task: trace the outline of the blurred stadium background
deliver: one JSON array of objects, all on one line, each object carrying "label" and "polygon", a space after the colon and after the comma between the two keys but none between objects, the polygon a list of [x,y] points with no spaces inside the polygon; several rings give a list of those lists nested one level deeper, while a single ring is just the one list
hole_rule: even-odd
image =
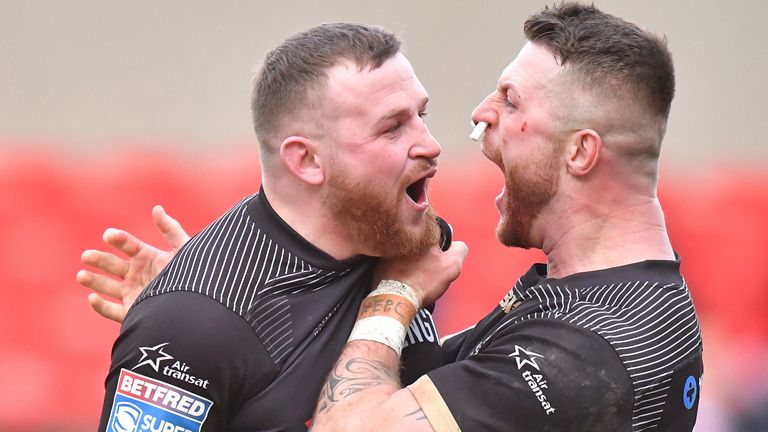
[{"label": "blurred stadium background", "polygon": [[[472,324],[494,306],[539,253],[503,249],[493,238],[497,216],[493,201],[503,179],[467,138],[470,111],[494,86],[498,75],[523,43],[521,27],[525,17],[546,3],[541,1],[436,1],[342,2],[152,1],[114,2],[75,0],[66,2],[0,0],[0,335],[0,431],[93,431],[98,421],[111,345],[120,328],[92,314],[86,300],[87,291],[74,282],[81,250],[101,246],[101,234],[107,226],[121,227],[161,245],[151,223],[150,208],[160,202],[192,232],[197,232],[241,197],[257,191],[260,177],[248,106],[250,73],[266,52],[292,33],[325,21],[350,21],[380,24],[402,36],[405,51],[431,95],[429,126],[444,147],[441,170],[433,184],[432,203],[453,224],[457,237],[470,243],[470,253],[462,277],[438,306],[439,327],[444,335]],[[768,411],[768,137],[765,102],[768,98],[767,3],[759,1],[604,1],[595,2],[603,9],[667,35],[677,65],[677,94],[663,151],[660,197],[667,213],[669,229],[700,314],[705,344],[705,376],[697,432],[766,431]]]}]

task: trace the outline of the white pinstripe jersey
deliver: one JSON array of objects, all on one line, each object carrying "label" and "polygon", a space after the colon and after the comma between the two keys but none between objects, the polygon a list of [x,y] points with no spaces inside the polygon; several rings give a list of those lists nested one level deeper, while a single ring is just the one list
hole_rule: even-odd
[{"label": "white pinstripe jersey", "polygon": [[[578,274],[559,279],[546,279],[546,265],[536,264],[521,278],[497,308],[474,327],[446,341],[443,348],[450,364],[428,374],[461,430],[632,431],[684,431],[692,429],[697,413],[702,371],[702,344],[699,326],[688,288],[679,272],[679,261],[646,261],[615,268]],[[472,388],[484,389],[474,394]]]},{"label": "white pinstripe jersey", "polygon": [[[274,212],[262,192],[243,200],[189,241],[140,296],[128,314],[114,348],[100,430],[110,426],[114,397],[121,371],[128,370],[183,389],[213,403],[201,430],[305,431],[323,381],[339,354],[355,321],[360,302],[370,289],[371,269],[377,260],[362,256],[343,261],[336,260],[303,239]],[[429,312],[422,310],[409,335],[415,342],[404,348],[403,357],[406,364],[423,363],[424,359],[440,357],[436,331]]]}]

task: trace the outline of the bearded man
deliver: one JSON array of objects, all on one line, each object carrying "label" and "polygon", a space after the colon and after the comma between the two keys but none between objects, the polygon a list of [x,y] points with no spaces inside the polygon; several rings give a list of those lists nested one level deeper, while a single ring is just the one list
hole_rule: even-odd
[{"label": "bearded man", "polygon": [[[265,431],[306,430],[322,382],[347,339],[361,301],[369,291],[376,258],[420,254],[438,241],[439,231],[427,196],[428,182],[436,174],[436,160],[441,150],[424,122],[428,97],[394,35],[373,26],[327,23],[295,35],[269,53],[255,81],[252,100],[253,121],[260,148],[262,183],[258,193],[245,198],[188,242],[176,238],[179,251],[136,300],[126,317],[113,350],[99,430],[232,430]],[[422,365],[438,352],[430,312],[422,311],[418,318],[432,329],[431,340],[420,335],[404,352]],[[108,254],[89,250],[83,260],[122,278],[139,280],[126,262]],[[82,270],[77,279],[85,285],[102,288],[118,282]],[[111,231],[106,235],[125,240],[128,234]]]},{"label": "bearded man", "polygon": [[[572,431],[692,431],[696,419],[702,372],[702,339],[690,292],[680,273],[680,260],[672,248],[656,193],[659,153],[674,92],[673,64],[665,40],[631,23],[590,6],[566,3],[534,13],[523,25],[527,42],[501,75],[495,89],[473,112],[472,120],[486,127],[481,151],[503,172],[505,184],[495,203],[501,215],[496,234],[505,246],[543,249],[548,263],[535,265],[515,283],[497,307],[473,327],[445,341],[441,347],[447,364],[435,369],[404,388],[398,377],[398,338],[411,315],[399,316],[372,306],[385,299],[414,314],[419,304],[434,301],[458,274],[464,256],[431,250],[418,259],[390,260],[378,275],[385,280],[363,302],[353,333],[320,394],[313,431]],[[387,288],[397,284],[399,293]]]}]

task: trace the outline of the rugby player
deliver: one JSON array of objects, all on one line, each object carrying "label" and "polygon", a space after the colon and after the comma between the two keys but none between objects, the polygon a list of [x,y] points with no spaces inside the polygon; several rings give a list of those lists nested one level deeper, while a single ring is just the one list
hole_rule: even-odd
[{"label": "rugby player", "polygon": [[[501,74],[495,90],[474,109],[472,120],[487,123],[481,151],[504,173],[505,185],[495,202],[501,215],[496,234],[505,246],[542,249],[547,255],[547,264],[537,264],[524,274],[495,308],[474,327],[448,339],[442,347],[446,363],[404,388],[397,375],[402,331],[421,303],[433,302],[460,272],[461,256],[430,251],[419,260],[387,260],[380,270],[381,284],[364,301],[350,339],[327,380],[318,402],[312,431],[670,431],[692,431],[696,419],[702,372],[702,341],[689,290],[679,271],[680,260],[672,248],[656,193],[659,155],[674,92],[673,64],[665,40],[633,24],[589,6],[567,3],[537,12],[524,23],[527,42]],[[388,311],[375,306],[385,301],[397,306]]]},{"label": "rugby player", "polygon": [[[363,298],[370,292],[374,268],[379,257],[414,256],[438,243],[439,229],[428,200],[428,183],[436,173],[436,160],[441,150],[424,122],[428,97],[394,35],[376,27],[344,23],[320,25],[291,37],[268,54],[255,82],[252,103],[254,125],[260,145],[262,180],[259,192],[243,200],[186,243],[186,234],[170,235],[176,256],[140,247],[126,233],[107,231],[107,241],[120,247],[135,262],[151,265],[141,268],[108,253],[87,250],[82,260],[122,279],[128,285],[109,291],[122,283],[84,270],[78,274],[79,282],[100,292],[122,295],[126,286],[143,284],[153,271],[164,267],[129,308],[113,350],[99,430],[233,430],[263,431],[306,430],[321,384],[346,341]],[[402,351],[418,367],[431,364],[440,357],[431,315],[422,309],[411,332],[413,343]],[[452,254],[466,254],[464,244],[454,241]],[[164,230],[170,226],[160,210],[155,213]],[[123,318],[112,309],[111,318]]]}]

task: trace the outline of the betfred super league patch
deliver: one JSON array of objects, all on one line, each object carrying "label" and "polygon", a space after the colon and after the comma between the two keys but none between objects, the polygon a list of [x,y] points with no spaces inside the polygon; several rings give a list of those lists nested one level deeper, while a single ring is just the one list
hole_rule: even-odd
[{"label": "betfred super league patch", "polygon": [[123,369],[120,374],[107,429],[110,432],[199,432],[213,404],[212,401],[175,386]]}]

